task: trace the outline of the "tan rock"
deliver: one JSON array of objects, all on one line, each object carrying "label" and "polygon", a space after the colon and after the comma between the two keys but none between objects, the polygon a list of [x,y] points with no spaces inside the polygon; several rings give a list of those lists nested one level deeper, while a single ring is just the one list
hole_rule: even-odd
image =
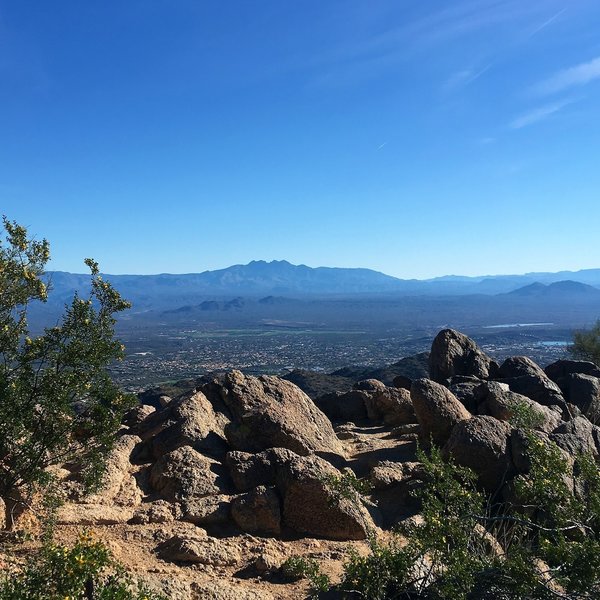
[{"label": "tan rock", "polygon": [[217,461],[207,458],[189,446],[183,446],[161,457],[153,466],[150,472],[150,483],[163,499],[171,501],[184,500],[194,497],[198,497],[222,493],[219,485],[221,465]]},{"label": "tan rock", "polygon": [[65,504],[58,509],[57,516],[57,523],[64,525],[79,525],[86,526],[125,524],[134,516],[134,509],[131,507],[126,507],[108,506],[100,504]]},{"label": "tan rock", "polygon": [[235,543],[227,540],[201,536],[183,536],[177,535],[161,543],[157,549],[162,560],[189,563],[196,563],[214,566],[228,566],[240,564],[242,558],[240,547]]},{"label": "tan rock", "polygon": [[427,443],[431,438],[435,444],[442,445],[447,441],[454,426],[461,421],[470,419],[471,415],[460,401],[445,387],[429,379],[419,379],[412,382],[411,397],[417,419],[421,427],[420,432],[421,438]]},{"label": "tan rock", "polygon": [[472,376],[484,379],[495,377],[498,371],[498,364],[482,352],[475,342],[460,332],[450,329],[446,329],[439,332],[433,342],[429,359],[430,377],[437,382],[442,382],[451,377],[458,375]]},{"label": "tan rock", "polygon": [[281,510],[279,497],[275,489],[262,486],[258,486],[254,490],[238,496],[231,502],[231,515],[235,523],[245,532],[258,535],[279,535],[281,531]]},{"label": "tan rock", "polygon": [[85,498],[86,502],[92,504],[100,504],[128,506],[134,506],[140,504],[142,497],[142,493],[131,474],[132,466],[130,460],[133,450],[141,440],[137,435],[122,435],[116,441],[115,445],[108,458],[107,463],[100,490],[96,493]]},{"label": "tan rock", "polygon": [[231,423],[225,427],[225,434],[233,449],[249,452],[256,452],[273,447],[286,448],[304,456],[312,452],[343,456],[343,449],[334,432],[330,421],[316,406],[312,400],[294,384],[276,377],[266,376],[257,377],[247,376],[238,371],[232,371],[223,377],[203,386],[203,390],[213,405],[222,402],[231,412]]},{"label": "tan rock", "polygon": [[340,540],[354,540],[365,539],[374,525],[370,516],[358,497],[353,500],[342,497],[337,497],[327,480],[332,477],[339,477],[341,473],[326,461],[316,456],[298,457],[283,467],[278,474],[278,488],[283,497],[283,524],[297,532],[312,536]]}]

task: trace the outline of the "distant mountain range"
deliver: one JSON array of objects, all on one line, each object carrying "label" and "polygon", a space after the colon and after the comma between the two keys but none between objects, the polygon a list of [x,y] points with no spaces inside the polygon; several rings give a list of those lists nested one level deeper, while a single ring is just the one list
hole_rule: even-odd
[{"label": "distant mountain range", "polygon": [[[573,283],[581,284],[593,289],[600,287],[600,269],[591,269],[574,272],[542,273],[475,277],[447,276],[427,280],[399,279],[370,269],[321,267],[313,268],[303,265],[294,265],[286,261],[253,261],[246,265],[235,265],[224,269],[187,274],[128,275],[106,275],[125,297],[134,302],[137,308],[160,308],[173,310],[186,305],[194,306],[204,302],[243,296],[255,298],[272,296],[266,303],[281,303],[285,297],[300,298],[311,296],[385,295],[404,296],[424,295],[433,296],[482,294],[490,295],[511,293],[525,287],[518,295],[537,293],[582,293],[583,287],[573,287]],[[53,300],[63,303],[77,290],[84,291],[89,285],[89,276],[56,271],[48,274],[54,290]]]},{"label": "distant mountain range", "polygon": [[[600,314],[600,269],[571,272],[475,277],[450,276],[427,280],[402,280],[368,269],[312,268],[283,261],[254,261],[246,265],[237,265],[224,269],[194,274],[104,275],[134,307],[120,317],[120,322],[136,327],[158,326],[243,328],[264,327],[275,329],[331,328],[336,329],[356,328],[388,330],[399,325],[415,328],[448,324],[481,326],[508,323],[548,322],[576,327],[592,323]],[[85,295],[89,289],[90,275],[57,272],[47,273],[52,289],[48,304],[33,307],[30,323],[39,328],[54,323],[76,291]]]}]

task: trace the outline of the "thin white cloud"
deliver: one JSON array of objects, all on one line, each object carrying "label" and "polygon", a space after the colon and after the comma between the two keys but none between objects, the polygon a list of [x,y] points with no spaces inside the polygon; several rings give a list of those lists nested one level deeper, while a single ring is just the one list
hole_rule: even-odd
[{"label": "thin white cloud", "polygon": [[600,57],[597,57],[592,60],[560,71],[555,74],[551,77],[532,88],[534,92],[541,95],[549,95],[561,92],[571,88],[586,85],[595,80],[600,78]]},{"label": "thin white cloud", "polygon": [[576,100],[570,99],[563,101],[545,105],[523,114],[512,121],[509,125],[511,129],[519,129],[538,123],[547,119],[559,111],[566,106],[574,102]]},{"label": "thin white cloud", "polygon": [[491,63],[477,70],[471,69],[466,69],[453,73],[445,83],[443,87],[446,91],[452,91],[452,90],[465,87],[473,83],[488,71],[492,67],[492,63]]},{"label": "thin white cloud", "polygon": [[540,24],[536,27],[528,34],[527,39],[531,39],[540,32],[550,25],[557,19],[565,12],[566,12],[567,8],[566,7],[556,13],[548,19]]}]

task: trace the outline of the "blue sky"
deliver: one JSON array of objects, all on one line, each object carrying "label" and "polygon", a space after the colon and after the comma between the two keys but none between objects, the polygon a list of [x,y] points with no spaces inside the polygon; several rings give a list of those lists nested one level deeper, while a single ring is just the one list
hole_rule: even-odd
[{"label": "blue sky", "polygon": [[594,0],[458,0],[453,2],[430,0],[286,0],[201,2],[194,0],[107,0],[103,2],[0,0],[0,211],[51,242],[53,269],[83,272],[83,257],[93,256],[108,273],[196,272],[259,259],[281,259],[312,265],[369,267],[400,277],[429,277],[451,273],[471,275],[600,267],[600,3]]}]

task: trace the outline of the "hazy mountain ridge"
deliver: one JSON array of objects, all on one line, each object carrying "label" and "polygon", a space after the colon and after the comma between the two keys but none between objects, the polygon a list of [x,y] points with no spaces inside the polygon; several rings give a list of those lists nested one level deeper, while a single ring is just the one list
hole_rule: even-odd
[{"label": "hazy mountain ridge", "polygon": [[[199,304],[198,300],[209,301],[231,300],[231,296],[268,297],[291,297],[375,294],[442,296],[479,294],[492,295],[512,292],[535,283],[549,285],[568,280],[589,286],[600,286],[600,269],[588,269],[575,272],[537,273],[477,277],[447,276],[426,280],[411,280],[399,279],[370,269],[323,267],[312,268],[305,265],[293,265],[286,261],[253,261],[246,265],[235,265],[225,269],[186,274],[130,275],[105,275],[126,297],[133,301],[137,308],[159,308],[173,310],[186,305],[195,306]],[[87,275],[56,271],[47,273],[54,289],[54,301],[65,302],[76,290],[85,291],[89,285],[89,279]]]}]

